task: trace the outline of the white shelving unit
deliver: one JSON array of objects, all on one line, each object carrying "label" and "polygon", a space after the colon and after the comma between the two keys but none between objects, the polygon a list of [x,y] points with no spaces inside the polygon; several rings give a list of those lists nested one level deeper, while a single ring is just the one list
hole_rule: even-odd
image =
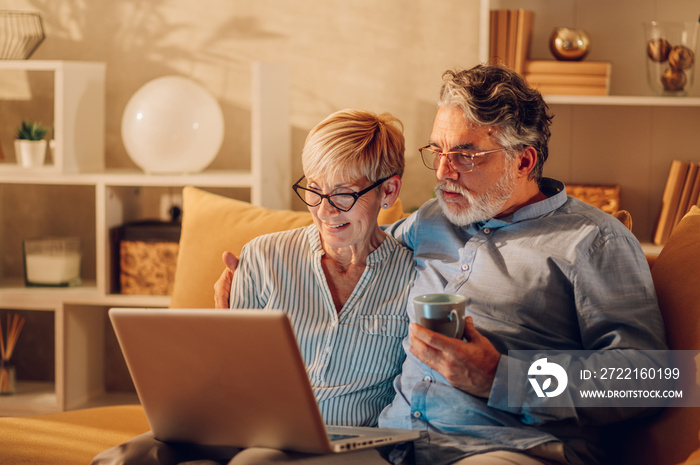
[{"label": "white shelving unit", "polygon": [[[19,415],[54,412],[96,405],[138,401],[135,395],[105,392],[104,348],[108,330],[107,309],[116,306],[143,307],[167,307],[171,299],[167,296],[141,296],[113,294],[110,288],[110,229],[125,223],[142,219],[142,190],[165,188],[178,190],[187,185],[205,188],[228,189],[240,188],[249,189],[252,203],[272,208],[291,208],[290,189],[281,189],[293,181],[288,179],[291,168],[291,128],[289,122],[289,87],[287,67],[272,63],[253,63],[252,68],[252,165],[250,171],[212,171],[183,175],[148,175],[138,171],[104,169],[105,64],[30,60],[26,61],[0,61],[0,71],[53,72],[54,122],[56,148],[52,164],[36,169],[25,169],[13,163],[0,163],[0,202],[6,189],[45,189],[49,197],[77,187],[91,193],[83,200],[94,203],[94,229],[83,232],[89,235],[83,242],[94,246],[94,269],[84,270],[82,286],[67,288],[26,288],[21,275],[0,269],[0,311],[47,312],[53,316],[54,381],[41,382],[18,380],[16,395],[0,397],[0,415]],[[0,239],[17,219],[0,209]],[[27,209],[38,219],[44,214],[43,203]],[[90,128],[89,138],[77,138],[75,127],[84,127]],[[43,235],[55,235],[54,225],[41,224]],[[67,212],[76,205],[63,205]],[[33,331],[27,324],[22,333]],[[21,251],[0,250],[18,255]]]},{"label": "white shelving unit", "polygon": [[[55,145],[53,162],[32,171],[49,174],[96,171],[104,170],[105,92],[105,77],[106,67],[105,63],[83,62],[14,60],[0,62],[0,70],[26,72],[53,72],[54,102],[53,128]],[[16,165],[6,166],[0,166],[4,172],[10,171],[19,172],[22,168]]]},{"label": "white shelving unit", "polygon": [[630,8],[630,3],[601,0],[480,0],[480,29],[478,51],[480,61],[488,61],[489,13],[491,9],[528,9],[534,11],[535,19],[530,58],[535,59],[554,59],[548,48],[548,38],[554,28],[561,26],[585,29],[591,37],[591,51],[586,60],[612,62],[611,96],[544,95],[555,116],[550,147],[550,157],[545,166],[545,174],[569,183],[618,184],[621,188],[621,208],[631,211],[634,224],[632,229],[648,253],[657,253],[660,248],[650,244],[668,171],[673,159],[700,161],[700,130],[700,92],[697,80],[689,97],[661,97],[652,95],[646,80],[646,61],[642,23],[651,20],[697,20],[697,7],[681,0],[642,0]]}]

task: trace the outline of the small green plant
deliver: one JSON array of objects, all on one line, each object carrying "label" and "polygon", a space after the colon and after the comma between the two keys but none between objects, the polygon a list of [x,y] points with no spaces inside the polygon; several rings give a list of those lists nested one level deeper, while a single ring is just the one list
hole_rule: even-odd
[{"label": "small green plant", "polygon": [[40,123],[28,121],[23,121],[21,125],[17,130],[17,139],[29,140],[33,140],[35,141],[43,139],[49,130],[49,128],[42,125]]}]

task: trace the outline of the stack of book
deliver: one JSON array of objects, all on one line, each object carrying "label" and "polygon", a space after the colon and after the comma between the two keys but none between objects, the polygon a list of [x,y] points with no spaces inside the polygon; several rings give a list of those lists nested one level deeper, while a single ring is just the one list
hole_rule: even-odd
[{"label": "stack of book", "polygon": [[534,13],[528,10],[520,9],[499,9],[490,11],[490,63],[502,63],[523,75],[525,64],[528,58],[534,21]]},{"label": "stack of book", "polygon": [[567,61],[545,60],[534,60],[525,62],[523,75],[530,86],[538,89],[542,94],[559,95],[609,95],[611,63],[599,61]]},{"label": "stack of book", "polygon": [[700,206],[700,163],[675,160],[671,164],[662,199],[662,203],[653,239],[654,244],[659,245],[665,244],[673,229],[690,209],[694,205]]},{"label": "stack of book", "polygon": [[495,9],[490,11],[490,35],[489,54],[491,63],[502,63],[524,76],[529,85],[539,90],[542,94],[567,95],[609,95],[611,63],[607,62],[581,61],[529,60],[534,21],[534,12],[522,9]]}]

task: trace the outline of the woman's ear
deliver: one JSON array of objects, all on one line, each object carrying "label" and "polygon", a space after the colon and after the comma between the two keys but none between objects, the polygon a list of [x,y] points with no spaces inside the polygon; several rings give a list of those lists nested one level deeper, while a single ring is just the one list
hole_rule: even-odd
[{"label": "woman's ear", "polygon": [[396,201],[398,199],[402,184],[401,178],[397,175],[395,175],[385,181],[381,186],[381,202],[382,208],[387,208],[392,206]]}]

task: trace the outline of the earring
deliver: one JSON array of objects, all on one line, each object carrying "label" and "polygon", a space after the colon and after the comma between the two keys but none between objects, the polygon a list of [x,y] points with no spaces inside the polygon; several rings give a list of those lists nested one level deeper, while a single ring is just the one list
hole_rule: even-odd
[{"label": "earring", "polygon": [[389,208],[388,204],[383,204],[382,207],[383,209],[387,209]]}]

